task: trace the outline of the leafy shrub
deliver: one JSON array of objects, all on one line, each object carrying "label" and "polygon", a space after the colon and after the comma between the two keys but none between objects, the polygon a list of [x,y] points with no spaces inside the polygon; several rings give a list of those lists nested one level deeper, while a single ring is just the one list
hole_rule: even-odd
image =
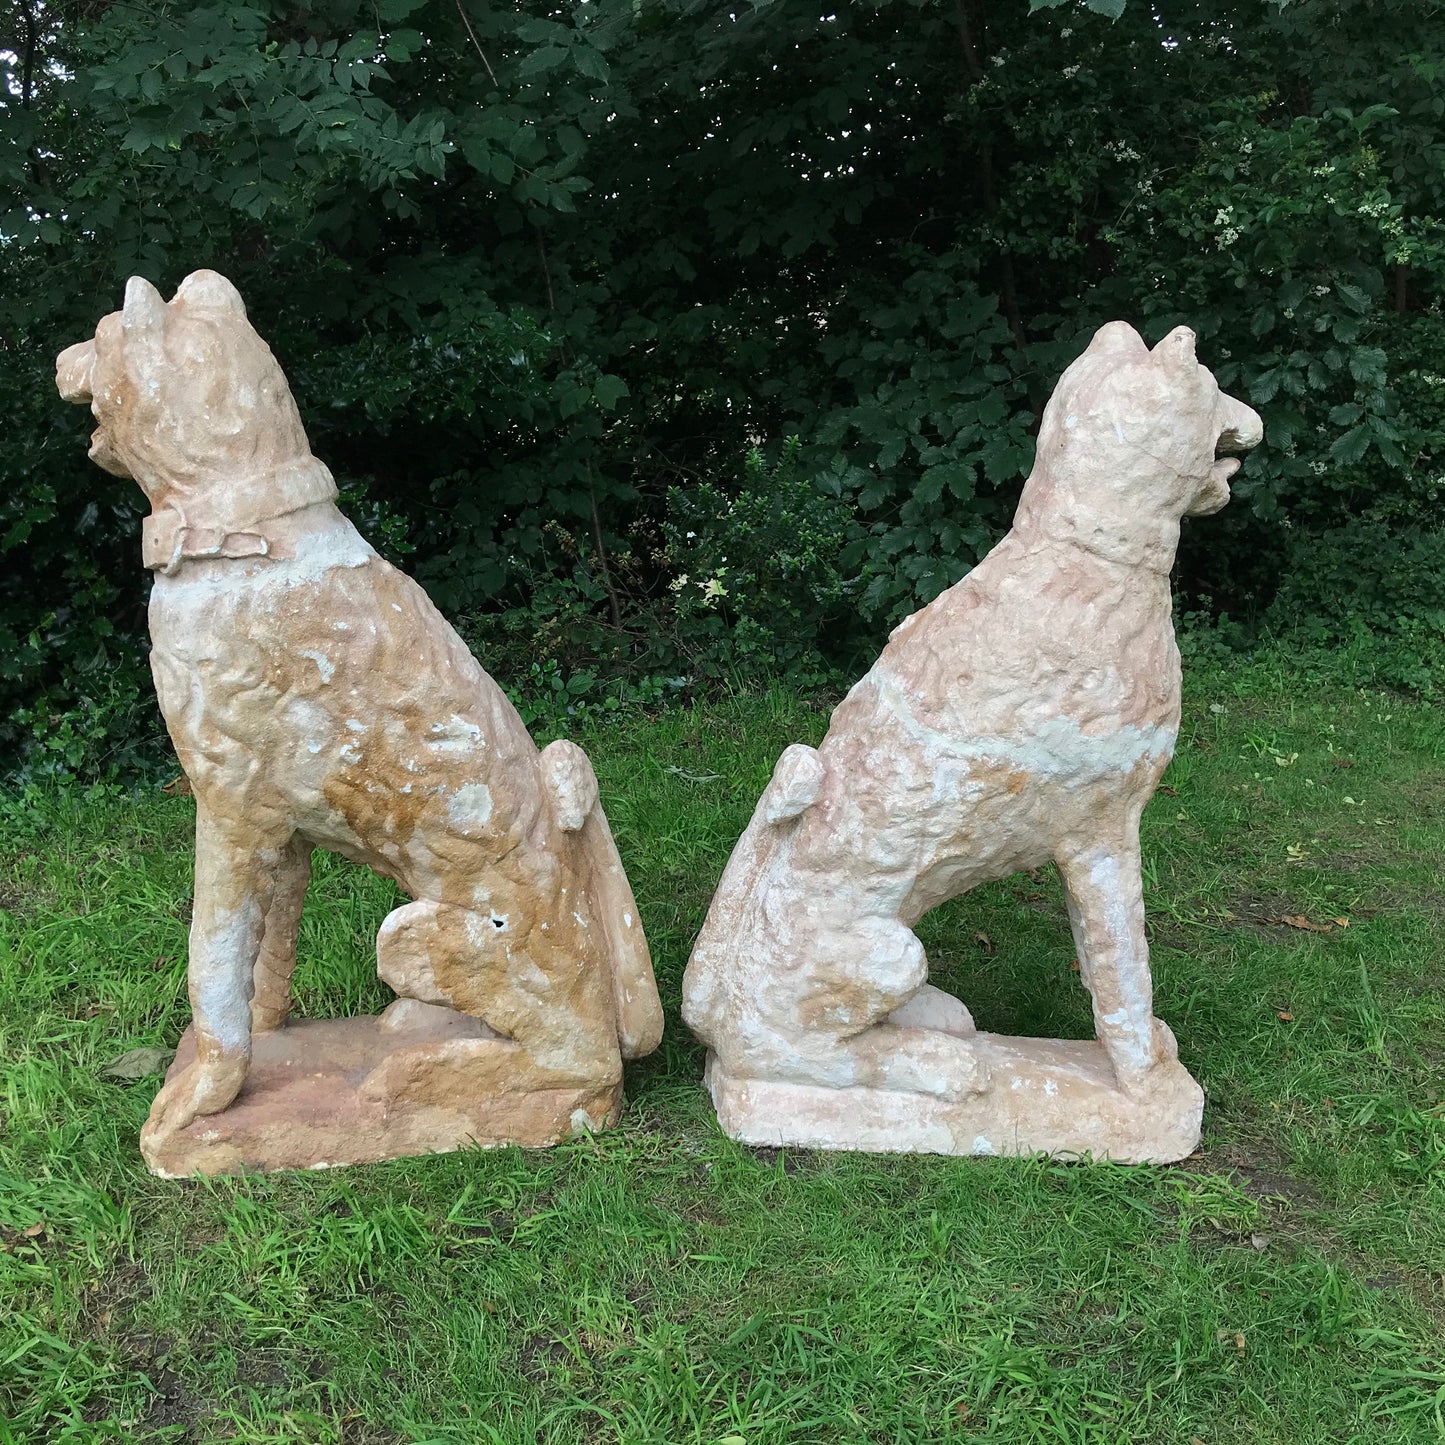
[{"label": "leafy shrub", "polygon": [[[1366,521],[1428,531],[1441,456],[1445,275],[1445,15],[1410,0],[1099,0],[1087,5],[895,0],[821,9],[802,0],[701,9],[687,0],[466,7],[451,0],[339,0],[322,8],[137,0],[125,6],[31,6],[22,49],[0,50],[0,178],[0,406],[12,444],[0,457],[0,758],[10,766],[55,730],[53,757],[130,726],[143,752],[143,713],[104,702],[92,674],[144,696],[144,581],[135,565],[140,496],[84,461],[83,420],[54,398],[49,358],[89,332],[136,272],[168,289],[199,264],[230,274],[291,378],[310,436],[383,548],[399,553],[502,678],[594,679],[568,702],[767,667],[808,675],[877,644],[889,622],[958,580],[1007,526],[1047,390],[1096,325],[1122,316],[1154,340],[1179,320],[1200,332],[1202,359],[1264,411],[1268,441],[1238,475],[1235,507],[1185,533],[1178,579],[1193,611],[1203,599],[1258,624],[1284,575],[1310,563],[1296,541]],[[798,435],[797,474],[844,511],[804,516],[817,537],[772,570],[759,543],[792,504],[736,464],[760,439]],[[708,520],[705,566],[683,561],[673,536],[687,504]],[[747,574],[771,603],[703,592],[719,566]],[[1411,615],[1400,676],[1426,665],[1428,618]]]},{"label": "leafy shrub", "polygon": [[711,678],[764,671],[776,676],[811,682],[828,675],[827,652],[834,656],[859,634],[855,612],[860,579],[848,576],[841,562],[845,550],[860,530],[848,505],[820,491],[799,469],[801,445],[796,435],[786,440],[778,460],[770,465],[757,447],[748,453],[741,489],[730,495],[710,482],[670,490],[664,562],[671,579],[673,644],[697,676]]},{"label": "leafy shrub", "polygon": [[1303,647],[1338,650],[1359,683],[1379,683],[1432,696],[1445,686],[1445,533],[1364,520],[1298,542],[1293,549],[1292,564],[1264,621],[1270,631]]}]

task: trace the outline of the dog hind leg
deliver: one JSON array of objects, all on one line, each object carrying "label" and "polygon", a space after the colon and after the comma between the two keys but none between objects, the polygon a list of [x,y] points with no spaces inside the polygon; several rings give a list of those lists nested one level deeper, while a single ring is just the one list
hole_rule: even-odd
[{"label": "dog hind leg", "polygon": [[577,1083],[609,1082],[620,1074],[621,1064],[610,981],[601,970],[578,971],[575,952],[562,937],[553,947],[543,934],[542,946],[551,950],[538,961],[529,942],[512,943],[507,918],[430,900],[419,900],[393,911],[383,923],[377,942],[379,975],[402,997],[450,1006],[479,1018],[523,1051],[516,1076],[521,1087],[548,1088]]},{"label": "dog hind leg", "polygon": [[910,928],[897,918],[874,915],[831,927],[820,935],[816,963],[789,964],[783,975],[816,987],[790,1005],[797,1021],[778,1029],[766,1060],[752,1053],[737,1060],[737,1074],[833,1087],[858,1086],[956,1099],[982,1088],[979,1061],[965,1009],[944,1010],[935,1003],[910,1013],[905,1006],[926,987],[927,961],[923,947]]}]

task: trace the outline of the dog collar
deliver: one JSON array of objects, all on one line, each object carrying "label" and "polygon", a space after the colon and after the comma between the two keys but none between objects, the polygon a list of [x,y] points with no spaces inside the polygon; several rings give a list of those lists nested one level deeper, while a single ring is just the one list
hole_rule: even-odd
[{"label": "dog collar", "polygon": [[[207,506],[197,497],[195,509],[211,513],[203,520],[189,521],[179,501],[171,501],[145,518],[142,525],[142,560],[144,567],[169,577],[188,559],[266,557],[271,551],[266,525],[313,506],[336,499],[338,493],[329,469],[317,459],[309,458],[257,476],[227,481],[231,508]],[[271,504],[245,508],[244,502],[251,499],[269,498]]]}]

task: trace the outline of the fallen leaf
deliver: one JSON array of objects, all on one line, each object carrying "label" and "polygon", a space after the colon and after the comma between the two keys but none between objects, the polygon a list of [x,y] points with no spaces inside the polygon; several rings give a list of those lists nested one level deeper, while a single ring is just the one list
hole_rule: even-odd
[{"label": "fallen leaf", "polygon": [[1079,960],[1075,959],[1069,966],[1070,972],[1075,973],[1081,972],[1081,965]]},{"label": "fallen leaf", "polygon": [[149,1047],[142,1047],[128,1051],[104,1066],[99,1071],[100,1077],[121,1081],[133,1081],[164,1072],[175,1056],[175,1051]]},{"label": "fallen leaf", "polygon": [[1292,1022],[1293,1018],[1291,1012],[1281,1010],[1277,1012],[1277,1018],[1283,1022]]},{"label": "fallen leaf", "polygon": [[47,1232],[47,1225],[42,1221],[31,1225],[22,1231],[23,1237],[30,1239],[34,1239]]},{"label": "fallen leaf", "polygon": [[1206,1442],[1202,1438],[1197,1435],[1193,1435],[1190,1439],[1189,1445],[1206,1445]]},{"label": "fallen leaf", "polygon": [[1345,917],[1337,917],[1332,919],[1332,922],[1341,929],[1347,929],[1350,925],[1350,920]]},{"label": "fallen leaf", "polygon": [[1252,1248],[1257,1251],[1263,1251],[1267,1249],[1268,1245],[1268,1237],[1261,1233],[1252,1233],[1249,1238],[1250,1243]]},{"label": "fallen leaf", "polygon": [[1332,929],[1332,924],[1318,924],[1311,922],[1305,915],[1296,914],[1279,916],[1268,921],[1287,926],[1300,930],[1322,933],[1328,933]]},{"label": "fallen leaf", "polygon": [[1160,785],[1157,790],[1159,793],[1173,797],[1178,797],[1178,790],[1172,786],[1166,785]]},{"label": "fallen leaf", "polygon": [[190,796],[193,792],[192,786],[188,777],[183,773],[162,786],[161,791],[172,796]]},{"label": "fallen leaf", "polygon": [[955,1403],[954,1410],[956,1415],[960,1420],[965,1419],[970,1415],[970,1406],[964,1401],[961,1400]]},{"label": "fallen leaf", "polygon": [[1355,763],[1351,758],[1345,757],[1331,759],[1332,766],[1343,769],[1351,769],[1355,767]]},{"label": "fallen leaf", "polygon": [[988,935],[982,931],[976,931],[973,936],[974,940],[985,948],[987,955],[992,957],[995,951],[995,947]]},{"label": "fallen leaf", "polygon": [[699,784],[721,780],[721,774],[695,774],[675,766],[668,766],[665,771],[690,783]]}]

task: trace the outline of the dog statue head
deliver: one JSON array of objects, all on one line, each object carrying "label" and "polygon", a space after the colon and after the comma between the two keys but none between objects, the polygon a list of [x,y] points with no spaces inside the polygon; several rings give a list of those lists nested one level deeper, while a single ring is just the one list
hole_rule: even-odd
[{"label": "dog statue head", "polygon": [[1213,514],[1229,501],[1229,481],[1242,463],[1223,453],[1248,451],[1263,439],[1262,421],[1250,407],[1221,391],[1212,373],[1195,359],[1195,334],[1181,325],[1151,349],[1128,323],[1113,322],[1098,330],[1085,352],[1066,370],[1044,412],[1034,468],[1023,491],[1014,528],[1074,541],[1115,561],[1169,570],[1177,544],[1180,517]]},{"label": "dog statue head", "polygon": [[67,348],[57,359],[57,387],[65,401],[90,405],[96,421],[89,454],[106,471],[138,481],[157,514],[168,508],[193,523],[237,528],[335,492],[329,473],[312,457],[302,422],[279,363],[248,321],[241,297],[231,282],[213,271],[199,270],[186,277],[169,304],[145,278],[133,277],[127,282],[123,309],[102,318],[93,339]]}]

